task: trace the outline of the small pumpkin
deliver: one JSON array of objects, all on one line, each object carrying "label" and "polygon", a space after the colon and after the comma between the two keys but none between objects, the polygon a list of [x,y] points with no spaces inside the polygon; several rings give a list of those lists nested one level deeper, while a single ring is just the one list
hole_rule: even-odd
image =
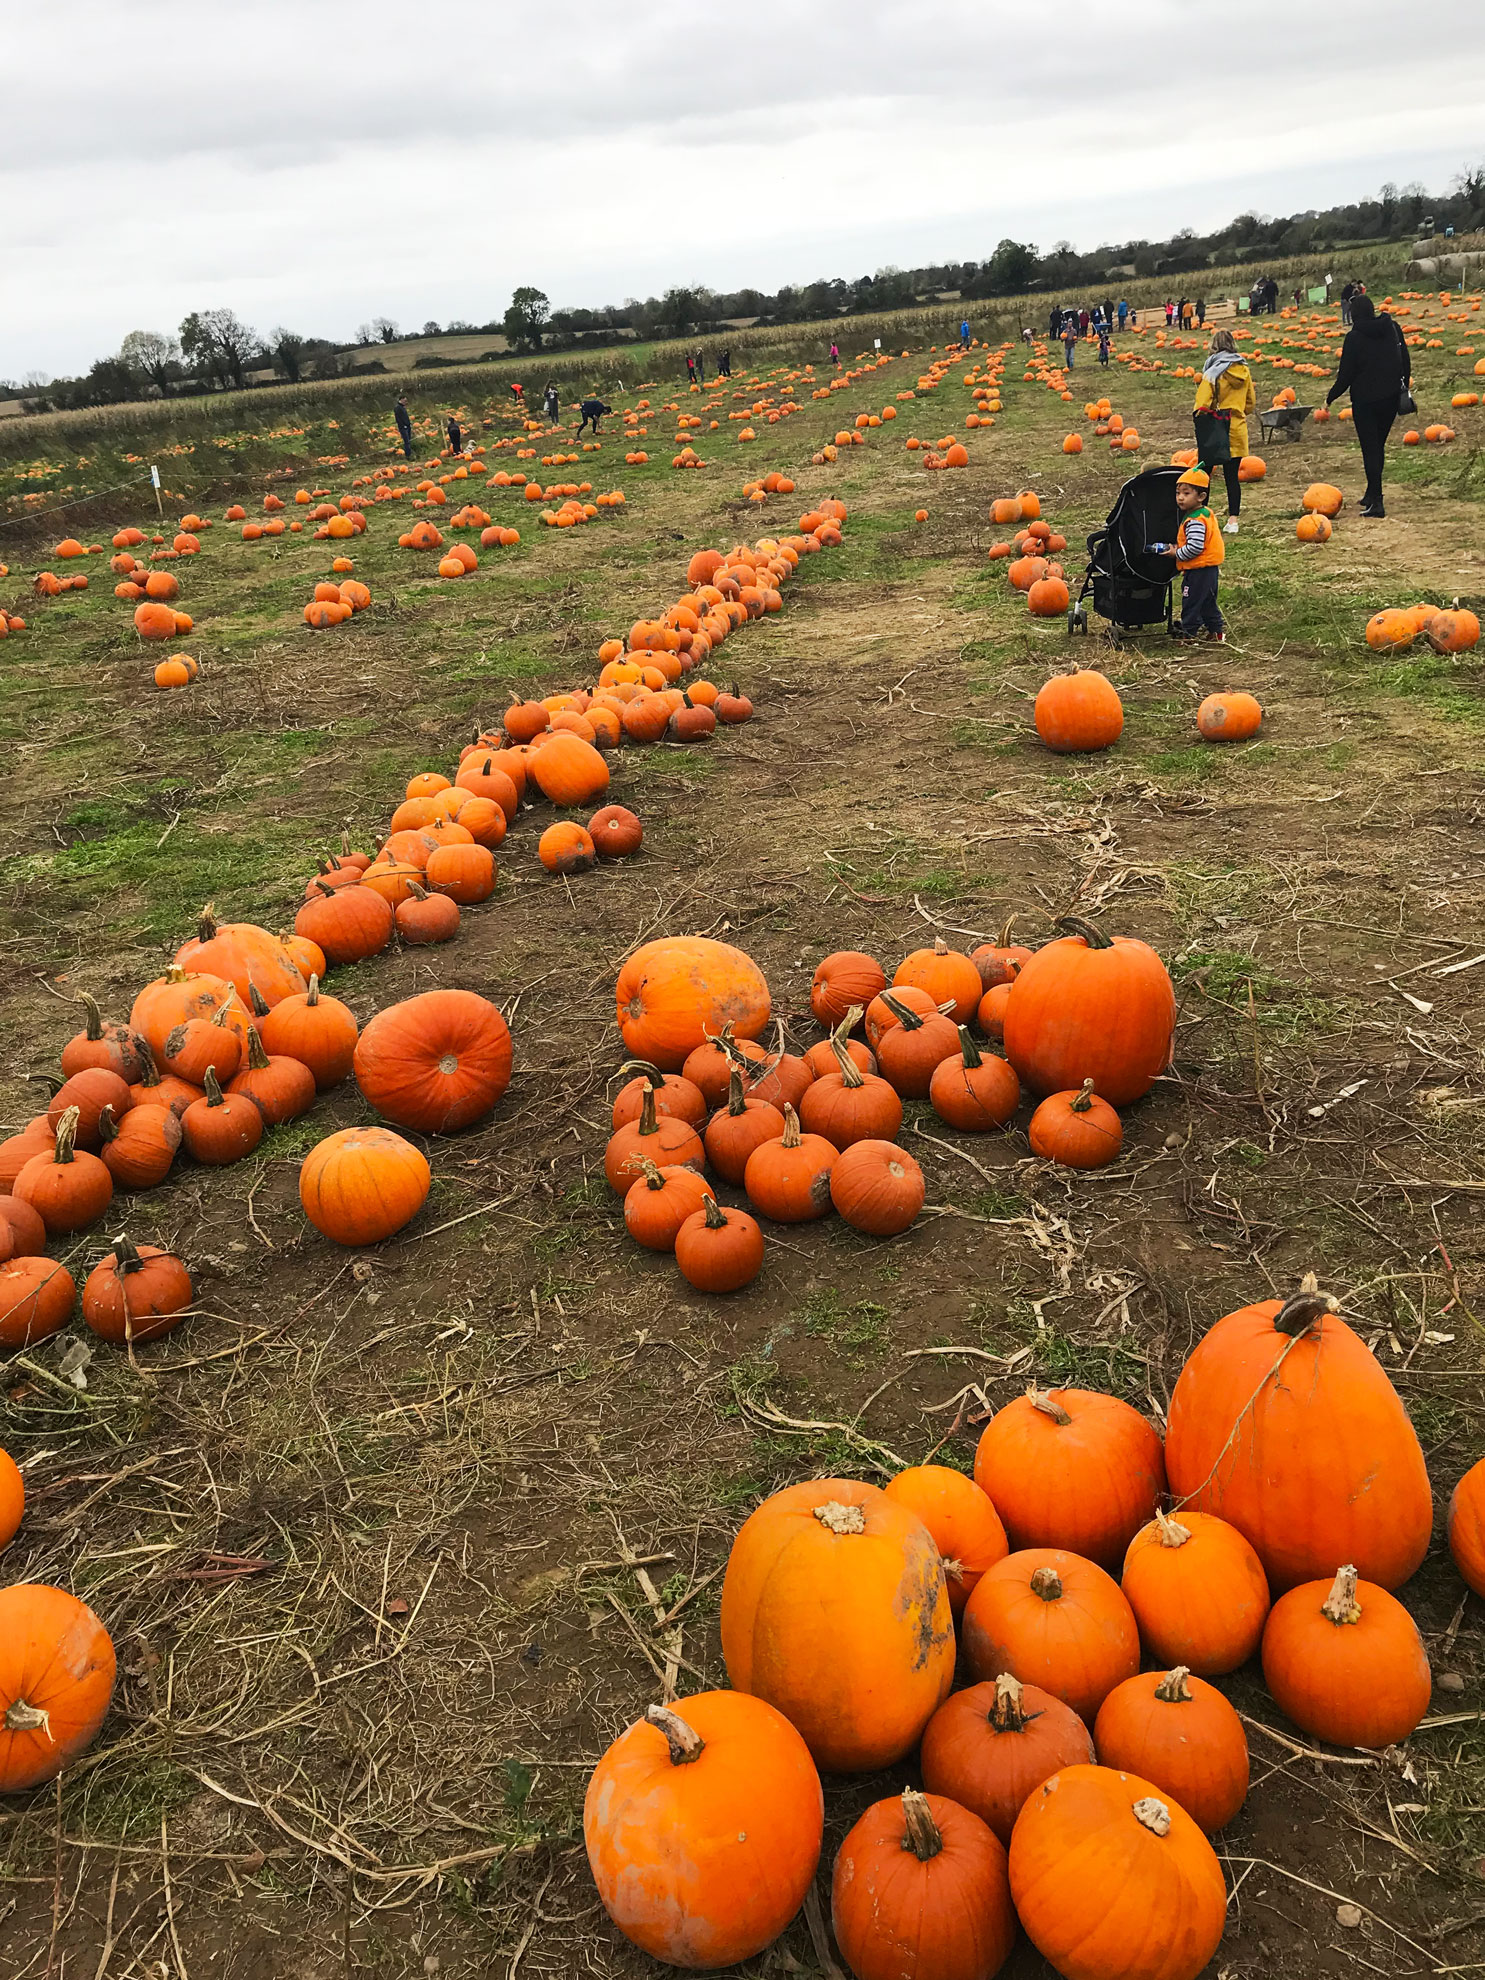
[{"label": "small pumpkin", "polygon": [[1208,695],[1198,707],[1196,719],[1198,730],[1203,739],[1212,742],[1237,742],[1246,740],[1258,732],[1263,718],[1262,707],[1255,697],[1245,692]]},{"label": "small pumpkin", "polygon": [[354,1047],[353,1064],[358,1087],[377,1112],[400,1126],[428,1133],[453,1133],[489,1115],[510,1083],[514,1052],[508,1025],[494,1004],[470,990],[443,989],[426,992],[388,1007],[371,1019]]},{"label": "small pumpkin", "polygon": [[831,1208],[830,1177],[840,1152],[819,1134],[803,1134],[794,1107],[786,1102],[783,1109],[783,1133],[761,1140],[747,1158],[742,1179],[744,1190],[753,1206],[774,1222],[795,1223],[822,1218]]},{"label": "small pumpkin", "polygon": [[647,1087],[641,1097],[640,1116],[616,1129],[606,1146],[604,1168],[609,1185],[619,1196],[626,1196],[643,1160],[648,1160],[658,1167],[687,1166],[700,1173],[705,1167],[705,1151],[702,1139],[686,1119],[658,1115],[653,1087]]},{"label": "small pumpkin", "polygon": [[1013,980],[1033,954],[1029,948],[1009,943],[1010,930],[1016,918],[1013,914],[1007,921],[996,943],[979,945],[970,952],[970,960],[974,963],[984,991]]},{"label": "small pumpkin", "polygon": [[1272,1607],[1261,1646],[1264,1680],[1278,1706],[1303,1731],[1337,1745],[1379,1749],[1406,1740],[1428,1710],[1432,1686],[1430,1666],[1418,1629],[1408,1611],[1384,1588],[1360,1579],[1353,1564],[1338,1569],[1332,1582],[1313,1580],[1289,1589]]},{"label": "small pumpkin", "polygon": [[913,1157],[894,1143],[878,1139],[860,1139],[843,1149],[832,1169],[830,1181],[831,1199],[843,1220],[861,1233],[875,1237],[892,1237],[909,1228],[921,1210],[926,1194],[923,1172]]},{"label": "small pumpkin", "polygon": [[0,1449],[0,1551],[5,1548],[18,1530],[24,1514],[25,1490],[21,1472],[9,1454]]},{"label": "small pumpkin", "polygon": [[10,1194],[0,1193],[0,1263],[12,1257],[39,1256],[44,1252],[46,1243],[45,1223],[33,1206]]},{"label": "small pumpkin", "polygon": [[1062,1767],[1093,1762],[1096,1750],[1088,1728],[1067,1703],[1035,1685],[1024,1685],[1008,1672],[953,1694],[936,1711],[924,1732],[919,1763],[927,1789],[946,1796],[976,1813],[1005,1844],[1009,1844],[1016,1817],[1031,1794]]},{"label": "small pumpkin", "polygon": [[225,1024],[225,1006],[212,1020],[195,1017],[174,1028],[166,1037],[163,1061],[164,1070],[192,1085],[204,1087],[206,1071],[212,1071],[220,1083],[230,1083],[241,1067],[244,1055],[243,1039]]},{"label": "small pumpkin", "polygon": [[1122,1150],[1123,1129],[1117,1112],[1093,1091],[1094,1083],[1090,1077],[1079,1090],[1052,1094],[1040,1102],[1028,1124],[1028,1138],[1033,1154],[1071,1168],[1089,1170],[1104,1167],[1116,1159]]},{"label": "small pumpkin", "polygon": [[926,1015],[901,1001],[893,990],[887,990],[881,1000],[897,1021],[881,1033],[876,1048],[881,1075],[902,1098],[927,1098],[934,1073],[939,1065],[956,1057],[961,1049],[956,1025],[936,1010]]},{"label": "small pumpkin", "polygon": [[1004,1126],[1020,1103],[1020,1085],[1015,1073],[1006,1061],[983,1052],[962,1023],[958,1029],[961,1050],[958,1059],[946,1057],[933,1070],[927,1095],[935,1112],[948,1124],[965,1132],[984,1132]]},{"label": "small pumpkin", "polygon": [[180,1120],[186,1149],[198,1161],[211,1166],[226,1166],[251,1153],[261,1141],[264,1130],[264,1116],[247,1094],[224,1092],[210,1068],[205,1075],[205,1096],[188,1107]]},{"label": "small pumpkin", "polygon": [[48,1585],[20,1583],[0,1590],[0,1794],[20,1793],[53,1779],[92,1744],[106,1716],[115,1679],[116,1659],[109,1633],[94,1612],[70,1593]]},{"label": "small pumpkin", "polygon": [[1257,1651],[1270,1606],[1269,1586],[1257,1554],[1236,1527],[1211,1515],[1185,1510],[1175,1519],[1157,1508],[1153,1519],[1135,1534],[1125,1555],[1120,1585],[1135,1615],[1146,1654],[1163,1667],[1180,1664],[1207,1678],[1238,1669]]},{"label": "small pumpkin", "polygon": [[270,1056],[281,1055],[300,1060],[311,1071],[318,1090],[323,1092],[343,1080],[352,1068],[359,1034],[354,1016],[344,1002],[321,992],[317,978],[311,977],[307,991],[284,999],[261,1019],[259,1025],[263,1046]]},{"label": "small pumpkin", "polygon": [[148,1341],[173,1330],[193,1303],[194,1291],[188,1270],[177,1255],[153,1246],[136,1247],[127,1237],[121,1237],[91,1272],[82,1290],[82,1317],[91,1330],[102,1339],[119,1344]]},{"label": "small pumpkin", "polygon": [[[443,892],[431,893],[415,881],[409,883],[409,897],[394,908],[394,920],[397,933],[402,942],[411,946],[439,944],[449,941],[458,933],[461,919],[460,910],[454,898]],[[463,849],[447,848],[441,850],[451,854]]]},{"label": "small pumpkin", "polygon": [[952,949],[938,935],[932,947],[911,952],[898,967],[893,979],[894,987],[912,986],[926,991],[937,1009],[952,1005],[947,1013],[957,1025],[967,1023],[973,1016],[984,989],[978,968],[968,956]]},{"label": "small pumpkin", "polygon": [[944,1797],[905,1789],[900,1797],[875,1802],[853,1825],[836,1856],[832,1881],[832,1924],[841,1953],[856,1980],[992,1980],[1010,1955],[1019,1929],[1011,1901],[1005,1847],[978,1815]]},{"label": "small pumpkin", "polygon": [[854,1006],[862,1010],[888,986],[885,972],[874,957],[859,951],[839,951],[826,956],[815,969],[810,992],[811,1009],[821,1024],[829,1028],[837,1027]]},{"label": "small pumpkin", "polygon": [[73,1140],[79,1149],[95,1155],[102,1143],[100,1120],[104,1110],[109,1108],[115,1121],[123,1117],[133,1103],[129,1087],[117,1073],[98,1067],[91,1067],[68,1078],[52,1098],[47,1109],[47,1120],[54,1134],[63,1116],[70,1110],[78,1115]]},{"label": "small pumpkin", "polygon": [[648,1249],[673,1252],[680,1226],[703,1206],[705,1199],[714,1194],[709,1183],[693,1169],[673,1164],[661,1169],[649,1158],[641,1158],[639,1177],[632,1183],[624,1199],[625,1224],[631,1236]]},{"label": "small pumpkin", "polygon": [[0,1266],[0,1347],[23,1348],[50,1337],[70,1320],[76,1301],[76,1285],[66,1268],[42,1254],[14,1256]]},{"label": "small pumpkin", "polygon": [[386,949],[393,929],[393,909],[389,903],[370,887],[356,883],[333,888],[318,882],[314,898],[307,899],[295,917],[295,932],[316,943],[331,964],[346,964],[363,960]]},{"label": "small pumpkin", "polygon": [[431,1186],[431,1168],[419,1149],[388,1129],[374,1127],[345,1129],[325,1137],[307,1155],[299,1173],[299,1195],[304,1212],[316,1229],[339,1244],[354,1247],[382,1241],[402,1229],[421,1209]]},{"label": "small pumpkin", "polygon": [[143,1189],[157,1187],[168,1175],[183,1139],[179,1112],[166,1104],[150,1103],[132,1106],[115,1127],[111,1109],[105,1109],[99,1125],[103,1134],[101,1156],[116,1188]]},{"label": "small pumpkin", "polygon": [[629,1061],[621,1070],[635,1074],[620,1090],[613,1103],[612,1122],[614,1130],[638,1120],[646,1090],[652,1090],[657,1114],[680,1119],[699,1130],[707,1120],[710,1110],[705,1096],[699,1088],[682,1074],[660,1072],[658,1068],[639,1061]]},{"label": "small pumpkin", "polygon": [[231,1080],[228,1091],[235,1094],[244,1094],[254,1102],[268,1127],[281,1125],[299,1117],[313,1106],[317,1091],[314,1073],[301,1061],[286,1054],[267,1054],[258,1031],[250,1034],[246,1065]]},{"label": "small pumpkin", "polygon": [[709,1194],[700,1210],[693,1212],[681,1225],[675,1240],[675,1258],[683,1277],[698,1290],[709,1293],[729,1293],[751,1283],[762,1268],[764,1240],[756,1220],[741,1210],[725,1209]]},{"label": "small pumpkin", "polygon": [[1180,1665],[1170,1670],[1137,1674],[1114,1688],[1100,1707],[1093,1732],[1100,1763],[1151,1780],[1163,1796],[1171,1797],[1210,1835],[1234,1819],[1246,1799],[1250,1774],[1248,1746],[1240,1717],[1221,1691]]},{"label": "small pumpkin", "polygon": [[1140,1668],[1139,1638],[1134,1616],[1117,1585],[1097,1564],[1062,1549],[1037,1548],[1014,1552],[987,1570],[968,1600],[962,1620],[961,1641],[966,1662],[975,1679],[986,1680],[1008,1671],[1023,1683],[1037,1685],[1064,1700],[1090,1727],[1107,1693]]},{"label": "small pumpkin", "polygon": [[640,819],[625,807],[616,804],[601,808],[589,819],[587,832],[599,860],[612,861],[633,857],[639,850],[643,840],[643,828]]},{"label": "small pumpkin", "polygon": [[57,1122],[52,1150],[32,1155],[21,1168],[13,1183],[13,1193],[38,1211],[50,1237],[66,1235],[91,1223],[107,1208],[113,1194],[113,1180],[106,1166],[95,1154],[74,1147],[79,1117],[77,1107],[69,1107]]},{"label": "small pumpkin", "polygon": [[1010,1552],[1006,1531],[989,1496],[972,1479],[946,1465],[924,1464],[899,1471],[884,1487],[887,1496],[908,1507],[924,1522],[939,1549],[952,1609],[956,1622],[983,1573]]},{"label": "small pumpkin", "polygon": [[1152,1517],[1166,1481],[1161,1442],[1154,1428],[1127,1403],[1109,1395],[1076,1387],[1042,1391],[1034,1387],[995,1413],[982,1433],[975,1457],[975,1480],[994,1502],[1014,1548],[1064,1548],[1114,1572],[1122,1563],[1135,1532]]},{"label": "small pumpkin", "polygon": [[1485,1458],[1464,1474],[1451,1495],[1447,1519],[1448,1544],[1456,1567],[1468,1586],[1478,1595],[1485,1596]]},{"label": "small pumpkin", "polygon": [[100,1068],[113,1072],[130,1085],[139,1078],[142,1069],[136,1036],[129,1026],[103,1019],[97,1001],[85,991],[78,997],[85,1010],[84,1029],[64,1044],[59,1064],[64,1080],[89,1068]]},{"label": "small pumpkin", "polygon": [[863,1026],[868,1043],[875,1052],[879,1049],[882,1037],[900,1022],[900,1009],[904,1005],[924,1017],[939,1014],[937,1005],[927,992],[915,986],[900,986],[889,993],[884,991],[872,999],[866,1007]]},{"label": "small pumpkin", "polygon": [[702,1139],[707,1161],[725,1181],[740,1186],[751,1154],[759,1147],[784,1135],[785,1117],[771,1102],[746,1096],[741,1073],[734,1067],[730,1076],[727,1104],[713,1114]]}]

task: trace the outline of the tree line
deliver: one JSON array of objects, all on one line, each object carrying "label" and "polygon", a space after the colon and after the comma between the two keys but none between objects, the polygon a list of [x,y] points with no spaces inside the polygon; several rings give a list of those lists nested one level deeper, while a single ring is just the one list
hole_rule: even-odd
[{"label": "tree line", "polygon": [[[358,325],[354,344],[364,351],[410,339],[481,333],[502,336],[513,352],[526,354],[665,337],[712,336],[741,321],[769,327],[910,308],[949,292],[967,303],[1039,292],[1067,292],[1110,280],[1187,276],[1209,267],[1325,254],[1335,249],[1410,238],[1421,228],[1467,232],[1485,227],[1484,163],[1458,172],[1446,193],[1432,195],[1420,184],[1384,185],[1374,198],[1280,217],[1246,212],[1207,235],[1184,227],[1165,241],[1106,242],[1085,253],[1063,240],[1044,253],[1031,243],[1004,238],[987,259],[904,270],[889,266],[851,280],[831,278],[769,292],[750,287],[726,293],[701,286],[674,286],[661,295],[602,307],[554,309],[539,288],[518,287],[501,319],[484,323],[431,321],[405,331],[385,315]],[[83,376],[53,381],[34,373],[19,383],[0,379],[0,397],[22,397],[32,411],[103,405],[139,398],[242,388],[253,373],[290,383],[347,369],[376,369],[378,362],[327,338],[302,335],[281,325],[262,336],[225,307],[191,312],[175,334],[131,331],[115,354],[98,359]],[[453,362],[433,355],[417,364]]]}]

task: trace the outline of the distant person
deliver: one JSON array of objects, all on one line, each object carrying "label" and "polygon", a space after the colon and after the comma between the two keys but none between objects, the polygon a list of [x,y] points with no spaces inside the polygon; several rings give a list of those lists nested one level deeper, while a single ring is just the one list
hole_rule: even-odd
[{"label": "distant person", "polygon": [[1195,394],[1193,413],[1199,466],[1210,475],[1220,464],[1226,488],[1228,514],[1224,533],[1238,534],[1241,502],[1240,464],[1249,447],[1247,417],[1256,407],[1256,394],[1250,370],[1238,352],[1232,331],[1220,328],[1214,332]]},{"label": "distant person", "polygon": [[688,353],[685,360],[688,374],[688,383],[693,386],[697,383],[695,354]]},{"label": "distant person", "polygon": [[1074,367],[1074,358],[1078,333],[1076,319],[1070,311],[1063,324],[1063,339],[1065,355],[1065,370],[1070,372]]},{"label": "distant person", "polygon": [[462,453],[462,431],[457,417],[451,415],[447,421],[446,430],[449,450],[452,455],[457,456]]},{"label": "distant person", "polygon": [[521,383],[513,382],[510,387],[513,399],[516,405],[524,409],[525,405],[523,387]]},{"label": "distant person", "polygon": [[1218,600],[1219,570],[1225,558],[1224,543],[1206,499],[1211,481],[1205,471],[1196,467],[1181,474],[1176,485],[1176,504],[1181,519],[1175,544],[1151,543],[1150,552],[1171,557],[1182,577],[1181,616],[1172,630],[1172,637],[1225,643],[1225,625]]},{"label": "distant person", "polygon": [[829,362],[839,369],[841,362],[837,341],[832,340],[829,350]]},{"label": "distant person", "polygon": [[1350,327],[1352,320],[1351,306],[1353,297],[1356,292],[1355,284],[1348,279],[1341,289],[1340,296],[1340,314],[1341,322],[1344,327]]},{"label": "distant person", "polygon": [[1366,474],[1366,487],[1360,507],[1361,516],[1381,519],[1385,514],[1382,483],[1387,438],[1399,411],[1414,410],[1411,394],[1411,353],[1402,332],[1390,314],[1379,314],[1371,299],[1359,287],[1351,302],[1351,325],[1343,341],[1338,369],[1326,399],[1327,406],[1343,393],[1350,392],[1353,423]]},{"label": "distant person", "polygon": [[1174,310],[1174,303],[1168,298],[1164,305],[1166,324],[1168,328],[1172,325]]},{"label": "distant person", "polygon": [[544,399],[544,410],[548,422],[554,424],[558,422],[560,415],[560,402],[558,390],[554,382],[549,382],[545,390]]},{"label": "distant person", "polygon": [[1204,329],[1207,307],[1205,299],[1201,298],[1197,301],[1195,309],[1196,322],[1199,329]]},{"label": "distant person", "polygon": [[730,349],[724,348],[720,356],[718,366],[720,376],[730,378],[731,374],[730,357]]},{"label": "distant person", "polygon": [[1270,276],[1266,282],[1266,291],[1269,313],[1276,313],[1279,293],[1277,281]]},{"label": "distant person", "polygon": [[1085,306],[1079,311],[1077,321],[1080,336],[1086,337],[1089,331],[1090,319],[1089,309]]},{"label": "distant person", "polygon": [[1137,306],[1131,305],[1129,309],[1129,325],[1132,330],[1138,327],[1139,314]]},{"label": "distant person", "polygon": [[698,381],[704,386],[706,381],[707,367],[704,351],[698,347],[696,354],[696,362]]},{"label": "distant person", "polygon": [[960,326],[960,337],[961,347],[966,350],[969,348],[971,340],[970,324],[967,319],[963,319]]},{"label": "distant person", "polygon": [[413,452],[413,434],[411,421],[405,395],[399,395],[394,408],[394,419],[401,441],[405,458],[411,459]]},{"label": "distant person", "polygon": [[1098,363],[1104,368],[1108,367],[1110,350],[1110,325],[1100,317],[1097,330],[1098,346]]},{"label": "distant person", "polygon": [[590,423],[595,437],[599,434],[599,422],[602,416],[612,412],[612,407],[601,401],[595,394],[582,401],[580,408],[581,415],[578,434],[580,438],[584,430]]},{"label": "distant person", "polygon": [[1118,328],[1121,332],[1125,329],[1129,306],[1126,300],[1121,298],[1117,306],[1117,318]]},{"label": "distant person", "polygon": [[1033,342],[1033,332],[1030,326],[1024,326],[1021,334],[1023,342],[1030,346]]},{"label": "distant person", "polygon": [[1049,336],[1055,337],[1060,334],[1064,311],[1062,305],[1053,305],[1049,315]]}]

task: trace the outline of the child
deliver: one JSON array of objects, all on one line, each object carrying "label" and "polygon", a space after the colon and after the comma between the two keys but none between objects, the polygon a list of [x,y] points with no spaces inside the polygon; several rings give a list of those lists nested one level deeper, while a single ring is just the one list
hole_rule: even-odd
[{"label": "child", "polygon": [[1171,628],[1172,636],[1185,639],[1203,638],[1216,643],[1225,643],[1225,627],[1218,601],[1218,572],[1225,555],[1224,540],[1206,500],[1210,484],[1210,476],[1198,467],[1183,472],[1176,485],[1176,502],[1181,520],[1175,545],[1151,544],[1152,554],[1170,556],[1183,576],[1180,622]]},{"label": "child", "polygon": [[1098,361],[1101,366],[1107,368],[1109,363],[1110,345],[1110,327],[1107,320],[1100,318],[1098,325]]}]

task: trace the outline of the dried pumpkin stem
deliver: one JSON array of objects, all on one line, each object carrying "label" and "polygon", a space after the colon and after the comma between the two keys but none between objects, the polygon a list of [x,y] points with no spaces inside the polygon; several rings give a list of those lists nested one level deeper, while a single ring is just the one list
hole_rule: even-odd
[{"label": "dried pumpkin stem", "polygon": [[902,1848],[910,1850],[920,1862],[929,1861],[943,1850],[943,1836],[935,1823],[928,1802],[921,1792],[907,1788],[901,1796],[905,1831]]},{"label": "dried pumpkin stem", "polygon": [[858,1004],[852,1004],[848,1008],[837,1026],[831,1034],[831,1042],[839,1041],[843,1047],[847,1044],[853,1032],[864,1016],[864,1007]]},{"label": "dried pumpkin stem", "polygon": [[140,1085],[151,1087],[160,1084],[160,1072],[152,1048],[147,1038],[140,1034],[137,1039],[136,1047],[141,1067]]},{"label": "dried pumpkin stem", "polygon": [[208,1106],[215,1107],[224,1105],[225,1095],[213,1067],[207,1066],[204,1077],[204,1086]]},{"label": "dried pumpkin stem", "polygon": [[1273,1323],[1275,1330],[1296,1338],[1327,1316],[1339,1311],[1338,1303],[1331,1296],[1320,1291],[1315,1274],[1307,1273],[1302,1280],[1299,1291],[1283,1304]]},{"label": "dried pumpkin stem", "polygon": [[1357,1597],[1358,1572],[1355,1566],[1347,1564],[1338,1570],[1329,1594],[1322,1606],[1322,1614],[1335,1625],[1354,1625],[1360,1621],[1362,1613]]},{"label": "dried pumpkin stem", "polygon": [[677,1766],[695,1763],[705,1749],[705,1743],[690,1725],[671,1709],[661,1705],[650,1705],[645,1714],[646,1723],[661,1731],[667,1742],[671,1764]]},{"label": "dried pumpkin stem", "polygon": [[1030,1583],[1031,1591],[1046,1603],[1061,1599],[1063,1595],[1063,1585],[1055,1570],[1049,1567],[1039,1567],[1031,1576]]},{"label": "dried pumpkin stem", "polygon": [[208,902],[203,906],[198,919],[198,939],[203,943],[213,940],[219,931],[219,925],[216,919],[216,911],[214,903]]},{"label": "dried pumpkin stem", "polygon": [[270,1070],[270,1061],[256,1027],[248,1027],[248,1069],[256,1071]]},{"label": "dried pumpkin stem", "polygon": [[990,1723],[998,1733],[1023,1731],[1030,1719],[1039,1715],[1027,1713],[1024,1706],[1023,1686],[1011,1673],[1000,1673],[995,1682],[995,1699],[988,1715]]},{"label": "dried pumpkin stem", "polygon": [[1171,1817],[1168,1808],[1155,1797],[1143,1797],[1132,1804],[1132,1811],[1137,1821],[1157,1837],[1165,1837],[1171,1829]]},{"label": "dried pumpkin stem", "polygon": [[712,1231],[726,1228],[727,1222],[726,1215],[714,1196],[710,1194],[704,1199],[703,1210],[705,1226]]},{"label": "dried pumpkin stem", "polygon": [[864,1534],[866,1526],[865,1516],[861,1507],[832,1500],[813,1508],[813,1515],[822,1526],[839,1537]]},{"label": "dried pumpkin stem", "polygon": [[1090,1109],[1094,1091],[1094,1080],[1088,1077],[1083,1083],[1080,1092],[1069,1104],[1069,1111],[1079,1114],[1087,1113]]},{"label": "dried pumpkin stem", "polygon": [[317,1005],[319,1000],[319,977],[315,974],[311,974],[306,993],[306,1002],[308,1006],[313,1007]]},{"label": "dried pumpkin stem", "polygon": [[636,1130],[641,1138],[658,1135],[658,1122],[655,1098],[656,1088],[647,1084],[642,1095],[640,1113]]},{"label": "dried pumpkin stem", "polygon": [[[665,1188],[665,1179],[660,1169],[648,1156],[641,1158],[637,1166],[641,1176],[650,1190],[659,1190]],[[629,1164],[631,1168],[637,1165]]]},{"label": "dried pumpkin stem", "polygon": [[1155,1516],[1160,1544],[1172,1548],[1177,1548],[1186,1544],[1192,1537],[1191,1529],[1170,1517],[1157,1507]]},{"label": "dried pumpkin stem", "polygon": [[78,1001],[82,1003],[85,1011],[85,1026],[84,1035],[89,1042],[97,1042],[103,1038],[103,1031],[101,1013],[98,1003],[89,993],[84,992],[79,995]]},{"label": "dried pumpkin stem", "polygon": [[785,1128],[780,1140],[783,1147],[791,1149],[798,1148],[802,1140],[798,1116],[792,1106],[786,1102],[784,1109]]},{"label": "dried pumpkin stem", "polygon": [[1154,1697],[1160,1701],[1179,1703],[1193,1702],[1193,1695],[1187,1682],[1191,1674],[1188,1667],[1178,1665],[1169,1672],[1155,1688]]},{"label": "dried pumpkin stem", "polygon": [[961,1045],[963,1063],[966,1069],[976,1069],[983,1063],[983,1055],[977,1043],[966,1026],[960,1025],[958,1029]]},{"label": "dried pumpkin stem", "polygon": [[1111,939],[1091,923],[1077,916],[1064,916],[1057,919],[1054,925],[1060,932],[1081,937],[1090,949],[1107,949],[1113,946]]},{"label": "dried pumpkin stem", "polygon": [[112,1248],[118,1271],[125,1274],[142,1270],[146,1262],[131,1239],[125,1234],[121,1234],[114,1242]]},{"label": "dried pumpkin stem", "polygon": [[75,1141],[80,1119],[80,1108],[73,1106],[65,1110],[59,1119],[56,1127],[54,1161],[60,1165],[73,1163]]},{"label": "dried pumpkin stem", "polygon": [[887,990],[882,993],[882,1000],[903,1028],[910,1031],[922,1027],[924,1023],[924,1016],[895,996],[891,990]]},{"label": "dried pumpkin stem", "polygon": [[1050,1418],[1062,1428],[1071,1425],[1072,1417],[1055,1399],[1051,1392],[1038,1390],[1034,1382],[1026,1390],[1026,1398],[1034,1409]]},{"label": "dried pumpkin stem", "polygon": [[[255,1018],[262,1018],[268,1014],[270,1007],[258,989],[250,974],[249,976],[249,1006]],[[224,1000],[223,1011],[225,1011],[226,1005]]]},{"label": "dried pumpkin stem", "polygon": [[833,1034],[830,1040],[831,1049],[837,1061],[843,1085],[848,1089],[857,1090],[863,1086],[865,1076],[846,1048],[845,1042]]},{"label": "dried pumpkin stem", "polygon": [[727,1112],[733,1118],[746,1112],[746,1099],[741,1072],[734,1063],[729,1074]]},{"label": "dried pumpkin stem", "polygon": [[642,1075],[653,1089],[663,1089],[665,1076],[658,1067],[649,1062],[636,1060],[630,1060],[621,1065],[620,1070],[621,1074]]},{"label": "dried pumpkin stem", "polygon": [[28,1733],[44,1731],[49,1740],[51,1736],[49,1715],[45,1710],[34,1707],[23,1699],[15,1699],[8,1708],[4,1716],[5,1729],[13,1733]]}]

